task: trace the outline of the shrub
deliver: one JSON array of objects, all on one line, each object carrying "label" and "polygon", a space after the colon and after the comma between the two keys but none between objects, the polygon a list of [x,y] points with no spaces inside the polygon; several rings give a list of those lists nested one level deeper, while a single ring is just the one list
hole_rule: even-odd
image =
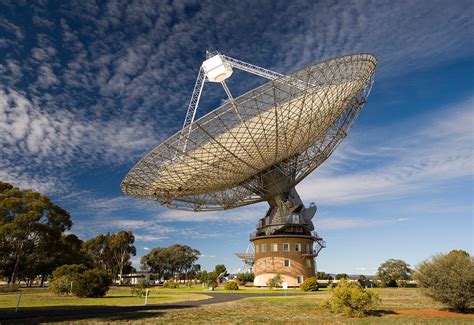
[{"label": "shrub", "polygon": [[147,289],[151,287],[150,283],[147,281],[143,281],[139,283],[138,284],[131,287],[131,294],[140,297],[145,297]]},{"label": "shrub", "polygon": [[304,291],[318,291],[318,285],[317,280],[315,277],[311,277],[304,280],[304,282],[300,285],[300,289]]},{"label": "shrub", "polygon": [[432,298],[449,306],[457,312],[462,312],[467,310],[470,305],[474,300],[474,258],[464,251],[456,250],[444,255],[442,254],[434,256],[431,260],[424,261],[417,266],[414,277],[418,281],[418,285],[421,289],[422,293]]},{"label": "shrub", "polygon": [[243,285],[244,284],[248,282],[253,282],[255,277],[253,273],[240,273],[238,274],[237,274],[236,278],[239,282],[239,283]]},{"label": "shrub", "polygon": [[179,284],[178,282],[168,281],[164,283],[163,287],[166,288],[170,288],[174,289],[175,288],[179,288]]},{"label": "shrub", "polygon": [[350,317],[361,317],[367,314],[372,309],[373,309],[380,300],[377,293],[374,292],[370,289],[364,289],[356,282],[348,282],[346,279],[339,281],[337,287],[331,289],[332,295],[331,297],[323,302],[323,306],[331,310],[331,312],[338,312]]},{"label": "shrub", "polygon": [[101,297],[105,296],[107,292],[112,281],[112,277],[106,272],[100,269],[93,269],[85,271],[83,274],[78,275],[74,278],[72,286],[72,293],[79,297]]},{"label": "shrub", "polygon": [[227,290],[239,290],[239,286],[237,282],[235,281],[228,281],[228,282],[224,284],[224,289]]},{"label": "shrub", "polygon": [[69,276],[61,276],[51,279],[48,284],[49,290],[58,295],[67,295],[71,294],[72,280],[73,279]]},{"label": "shrub", "polygon": [[75,276],[83,273],[88,269],[85,265],[81,264],[66,264],[57,268],[52,272],[53,278],[57,278],[63,276]]},{"label": "shrub", "polygon": [[69,265],[63,265],[57,268],[52,272],[53,276],[53,279],[49,281],[48,286],[51,291],[59,295],[68,295],[72,293],[72,284],[76,281],[77,277],[83,274],[87,269],[87,267],[81,264],[71,264]]},{"label": "shrub", "polygon": [[282,279],[280,274],[278,272],[275,276],[267,281],[266,284],[270,289],[273,289],[275,287],[281,286],[282,282]]}]

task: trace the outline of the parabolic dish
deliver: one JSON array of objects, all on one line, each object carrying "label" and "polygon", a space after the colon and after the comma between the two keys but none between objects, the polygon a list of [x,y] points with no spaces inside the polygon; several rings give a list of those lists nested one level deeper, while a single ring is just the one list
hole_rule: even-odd
[{"label": "parabolic dish", "polygon": [[324,161],[342,140],[365,102],[377,61],[374,56],[367,54],[356,54],[332,59],[312,65],[286,76],[273,80],[238,97],[233,102],[229,101],[192,123],[189,128],[179,131],[154,149],[133,167],[121,184],[121,190],[127,195],[154,201],[169,207],[194,210],[218,210],[232,208],[266,200],[265,178],[268,173],[285,175],[285,188],[293,187]]}]

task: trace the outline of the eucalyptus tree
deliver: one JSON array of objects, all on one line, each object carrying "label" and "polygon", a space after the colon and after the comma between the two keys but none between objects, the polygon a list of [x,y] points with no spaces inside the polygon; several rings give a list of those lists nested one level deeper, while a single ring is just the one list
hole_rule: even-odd
[{"label": "eucalyptus tree", "polygon": [[8,277],[10,283],[15,283],[18,279],[20,272],[28,257],[32,258],[32,254],[52,249],[44,243],[51,243],[60,239],[63,233],[71,228],[72,224],[69,213],[60,207],[52,203],[48,196],[29,190],[21,190],[11,184],[0,182],[0,241],[1,263],[2,273]]}]

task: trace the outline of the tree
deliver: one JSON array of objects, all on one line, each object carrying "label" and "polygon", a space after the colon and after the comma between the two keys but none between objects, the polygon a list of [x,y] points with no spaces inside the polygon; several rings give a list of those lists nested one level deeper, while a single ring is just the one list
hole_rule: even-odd
[{"label": "tree", "polygon": [[282,278],[280,274],[278,272],[275,276],[267,280],[266,284],[270,289],[272,289],[276,287],[281,286],[282,282]]},{"label": "tree", "polygon": [[337,279],[335,280],[348,279],[348,275],[344,273],[340,274],[336,274],[335,278]]},{"label": "tree", "polygon": [[330,274],[326,274],[325,272],[317,272],[316,274],[316,278],[319,280],[331,280],[332,278]]},{"label": "tree", "polygon": [[21,277],[27,279],[27,283],[39,276],[41,277],[41,281],[40,285],[42,286],[47,277],[51,274],[53,270],[59,266],[66,264],[85,264],[87,260],[81,249],[82,245],[82,241],[74,234],[61,234],[59,238],[56,236],[51,237],[49,236],[45,237],[38,245],[33,252],[26,257],[24,265],[27,266],[22,268],[19,273]]},{"label": "tree", "polygon": [[51,202],[48,196],[29,190],[22,190],[7,183],[0,182],[0,251],[3,255],[1,261],[2,273],[8,276],[9,282],[14,283],[17,281],[22,267],[26,258],[31,256],[37,249],[46,250],[51,249],[48,247],[40,247],[42,243],[49,242],[52,240],[59,239],[62,233],[71,228],[72,224],[69,213],[60,207]]},{"label": "tree", "polygon": [[111,273],[115,276],[118,275],[121,283],[124,268],[129,262],[131,256],[136,256],[136,249],[133,245],[135,238],[131,231],[126,231],[122,230],[116,234],[112,234],[110,240],[110,250],[112,254],[112,258],[114,262],[113,272]]},{"label": "tree", "polygon": [[159,247],[153,248],[150,252],[142,257],[141,260],[142,269],[158,274],[160,278],[168,279],[173,278],[186,278],[190,275],[195,274],[199,269],[195,263],[200,255],[199,251],[188,246],[176,244],[166,248]]},{"label": "tree", "polygon": [[112,275],[113,279],[122,278],[123,271],[130,263],[130,257],[136,255],[136,249],[133,245],[135,239],[131,231],[127,231],[121,230],[119,233],[114,233],[100,234],[84,243],[84,250],[91,261],[93,266],[97,268],[100,268]]},{"label": "tree", "polygon": [[214,272],[217,278],[217,282],[221,284],[224,277],[229,275],[226,268],[224,264],[219,264],[215,266]]},{"label": "tree", "polygon": [[255,277],[254,273],[238,273],[236,277],[236,278],[242,286],[243,285],[248,282],[249,282],[253,283],[255,278]]},{"label": "tree", "polygon": [[454,250],[449,253],[436,255],[430,260],[425,260],[416,267],[414,277],[422,291],[426,295],[449,306],[458,312],[466,311],[470,305],[474,302],[474,258],[470,256],[467,252],[460,250]]},{"label": "tree", "polygon": [[403,280],[405,281],[410,279],[412,271],[407,263],[402,260],[390,259],[380,265],[378,269],[377,276],[380,281],[381,281],[383,286],[396,287],[397,285],[397,281]]}]

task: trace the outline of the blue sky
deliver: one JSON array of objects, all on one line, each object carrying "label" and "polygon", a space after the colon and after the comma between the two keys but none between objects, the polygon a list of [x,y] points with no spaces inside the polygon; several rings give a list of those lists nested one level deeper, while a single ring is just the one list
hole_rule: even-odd
[{"label": "blue sky", "polygon": [[[47,193],[59,204],[71,212],[74,224],[72,231],[85,240],[101,232],[130,229],[136,234],[137,260],[153,247],[181,243],[199,249],[203,254],[199,262],[207,270],[222,262],[233,272],[243,265],[232,253],[246,250],[249,234],[266,209],[266,204],[213,213],[189,213],[148,205],[123,196],[119,189],[119,183],[135,162],[182,125],[196,75],[207,48],[217,51],[285,74],[326,58],[358,52],[373,53],[379,60],[371,96],[349,136],[327,161],[297,187],[303,201],[317,203],[316,228],[328,245],[317,260],[321,271],[373,274],[380,263],[389,258],[401,258],[414,265],[436,253],[457,249],[473,252],[474,41],[474,1],[211,1],[207,2],[187,1],[162,2],[146,1],[116,1],[102,2],[82,1],[0,1],[0,178],[23,188],[30,188]],[[198,112],[199,117],[213,109],[226,94],[213,85],[205,87],[205,95]],[[237,95],[263,81],[237,72],[228,84]]]}]

